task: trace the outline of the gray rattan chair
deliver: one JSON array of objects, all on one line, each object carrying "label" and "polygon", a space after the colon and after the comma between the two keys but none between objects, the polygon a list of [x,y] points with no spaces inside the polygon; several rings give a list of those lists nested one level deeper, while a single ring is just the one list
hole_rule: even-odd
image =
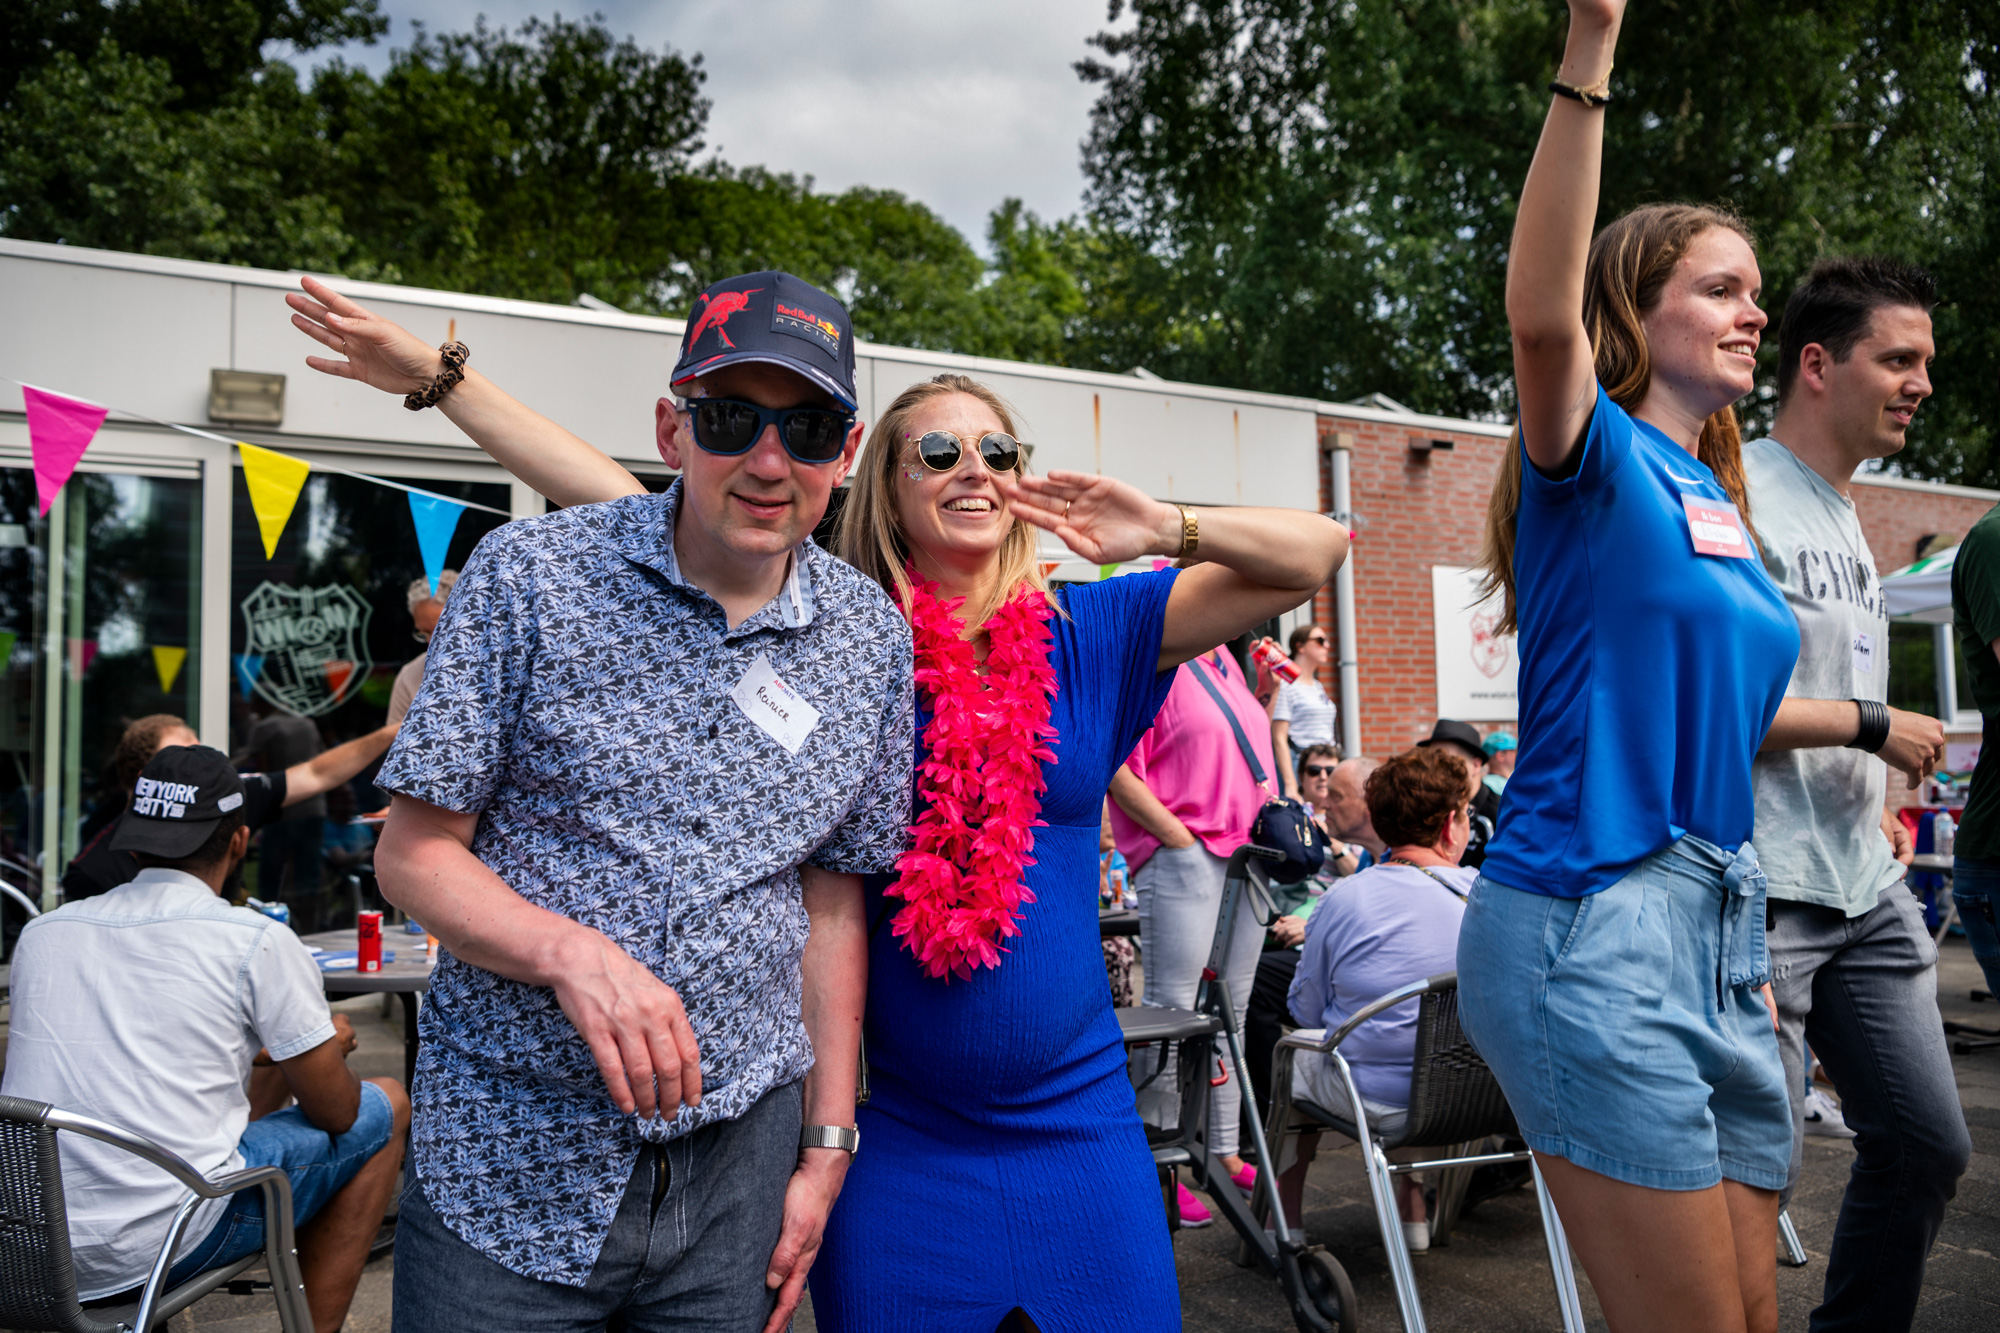
[{"label": "gray rattan chair", "polygon": [[[289,1179],[280,1167],[260,1167],[207,1180],[182,1159],[148,1139],[102,1122],[17,1097],[0,1096],[0,1328],[58,1333],[129,1333],[156,1328],[210,1291],[226,1284],[246,1294],[252,1287],[239,1276],[261,1261],[267,1261],[283,1333],[310,1333],[313,1326],[300,1277],[294,1243]],[[75,1133],[113,1145],[169,1173],[191,1192],[174,1214],[164,1243],[137,1301],[83,1308],[79,1302],[68,1234],[57,1131]],[[263,1190],[266,1220],[266,1249],[163,1291],[175,1251],[198,1204],[254,1186]]]},{"label": "gray rattan chair", "polygon": [[[1496,1079],[1459,1026],[1454,971],[1405,985],[1365,1005],[1337,1030],[1320,1040],[1299,1032],[1281,1036],[1274,1055],[1272,1105],[1266,1137],[1281,1155],[1278,1170],[1286,1168],[1295,1135],[1324,1128],[1338,1131],[1364,1144],[1364,1163],[1402,1317],[1407,1333],[1424,1333],[1425,1324],[1392,1184],[1396,1174],[1442,1168],[1438,1208],[1447,1232],[1472,1167],[1525,1160],[1530,1163],[1564,1327],[1571,1333],[1583,1333],[1584,1323],[1565,1232],[1529,1152],[1471,1153],[1481,1139],[1517,1132],[1514,1118]],[[1370,1119],[1340,1046],[1365,1020],[1412,999],[1420,1000],[1408,1111],[1401,1115]],[[1345,1110],[1321,1106],[1293,1095],[1292,1070],[1300,1050],[1328,1055],[1349,1103]],[[1455,1150],[1436,1159],[1391,1165],[1385,1153],[1400,1148],[1438,1148]]]}]

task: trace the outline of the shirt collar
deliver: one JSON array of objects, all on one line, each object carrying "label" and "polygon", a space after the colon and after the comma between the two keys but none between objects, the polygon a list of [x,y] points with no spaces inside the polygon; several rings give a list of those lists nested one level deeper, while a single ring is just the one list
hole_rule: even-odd
[{"label": "shirt collar", "polygon": [[129,883],[133,885],[142,885],[191,890],[206,898],[217,898],[217,894],[205,881],[184,871],[168,867],[154,866],[142,868]]},{"label": "shirt collar", "polygon": [[[621,503],[608,538],[611,546],[626,558],[658,573],[674,586],[682,588],[694,595],[707,598],[707,593],[686,580],[679,565],[672,538],[684,483],[678,478],[658,500],[634,496]],[[795,547],[784,584],[774,599],[736,627],[737,631],[766,621],[774,612],[784,628],[802,628],[812,624],[816,610],[812,564],[823,555],[809,538]]]}]

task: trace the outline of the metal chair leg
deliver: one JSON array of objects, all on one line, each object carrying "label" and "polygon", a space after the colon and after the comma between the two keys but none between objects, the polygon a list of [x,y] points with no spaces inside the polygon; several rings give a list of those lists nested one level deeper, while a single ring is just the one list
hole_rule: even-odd
[{"label": "metal chair leg", "polygon": [[1802,1267],[1808,1263],[1808,1256],[1787,1210],[1781,1210],[1778,1216],[1778,1228],[1780,1240],[1785,1252],[1782,1261],[1789,1267]]},{"label": "metal chair leg", "polygon": [[1404,1238],[1395,1180],[1383,1151],[1371,1138],[1364,1146],[1364,1158],[1393,1282],[1406,1333],[1427,1333],[1407,1243]]},{"label": "metal chair leg", "polygon": [[1531,1157],[1530,1161],[1538,1204],[1540,1208],[1551,1266],[1566,1333],[1585,1333],[1585,1326],[1568,1243],[1559,1215],[1547,1190],[1538,1162]]}]

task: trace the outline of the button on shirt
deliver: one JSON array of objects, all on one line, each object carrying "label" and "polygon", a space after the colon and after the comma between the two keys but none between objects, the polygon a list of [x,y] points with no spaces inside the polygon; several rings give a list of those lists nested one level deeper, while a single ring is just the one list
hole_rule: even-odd
[{"label": "button on shirt", "polygon": [[[703,1101],[669,1119],[641,1120],[612,1104],[589,1050],[548,989],[520,984],[443,954],[422,1013],[411,1150],[430,1205],[456,1234],[503,1266],[531,1278],[582,1286],[596,1260],[644,1141],[660,1142],[742,1114],[768,1092],[805,1075],[813,1059],[801,1016],[801,957],[808,930],[798,875],[803,863],[846,874],[890,871],[907,838],[913,742],[912,648],[907,624],[876,585],[808,542],[798,547],[780,595],[732,629],[718,603],[682,578],[671,546],[681,484],[661,496],[635,496],[508,524],[487,536],[464,569],[428,651],[424,683],[377,784],[456,812],[480,814],[471,851],[527,901],[600,930],[680,995],[701,1050]],[[820,717],[794,755],[738,706],[730,692],[760,656]]]},{"label": "button on shirt", "polygon": [[[1887,701],[1888,619],[1873,560],[1853,504],[1776,440],[1760,439],[1744,446],[1743,457],[1746,483],[1766,569],[1781,588],[1798,624],[1802,648],[1785,693],[1790,698]],[[1830,747],[1761,753],[1753,765],[1756,807],[1755,845],[1772,897],[1836,908],[1853,918],[1873,909],[1881,891],[1904,876],[1880,825],[1889,772],[1881,758],[1854,748]]]},{"label": "button on shirt", "polygon": [[[210,1177],[244,1166],[237,1144],[250,1118],[246,1082],[260,1046],[276,1061],[300,1056],[335,1036],[319,970],[306,946],[283,924],[223,901],[205,882],[175,869],[147,868],[129,883],[31,920],[19,938],[11,972],[12,1014],[3,1091],[146,1134]],[[143,1282],[186,1189],[164,1172],[113,1146],[65,1133],[61,1142],[65,1200],[81,1298],[110,1296]],[[211,1230],[228,1200],[206,1201],[197,1208],[179,1249],[185,1254]]]}]

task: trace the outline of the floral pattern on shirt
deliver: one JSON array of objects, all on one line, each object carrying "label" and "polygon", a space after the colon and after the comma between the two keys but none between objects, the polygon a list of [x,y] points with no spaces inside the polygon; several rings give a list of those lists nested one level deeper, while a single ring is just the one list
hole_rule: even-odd
[{"label": "floral pattern on shirt", "polygon": [[[639,1121],[610,1102],[588,1048],[546,988],[530,987],[442,955],[423,1008],[411,1148],[429,1203],[458,1236],[511,1271],[576,1286],[588,1279],[644,1141],[663,1141],[742,1114],[769,1091],[804,1076],[813,1058],[801,1018],[800,961],[808,930],[797,868],[806,863],[849,874],[891,870],[907,839],[913,737],[912,646],[905,621],[877,586],[809,542],[800,546],[780,596],[730,630],[719,604],[681,578],[670,543],[680,485],[663,496],[635,496],[508,524],[485,537],[464,570],[429,649],[424,687],[377,781],[384,788],[480,818],[471,850],[528,901],[599,929],[679,993],[701,1048],[703,1101],[669,1120]],[[759,653],[821,716],[797,755],[787,752],[729,697]]]}]

